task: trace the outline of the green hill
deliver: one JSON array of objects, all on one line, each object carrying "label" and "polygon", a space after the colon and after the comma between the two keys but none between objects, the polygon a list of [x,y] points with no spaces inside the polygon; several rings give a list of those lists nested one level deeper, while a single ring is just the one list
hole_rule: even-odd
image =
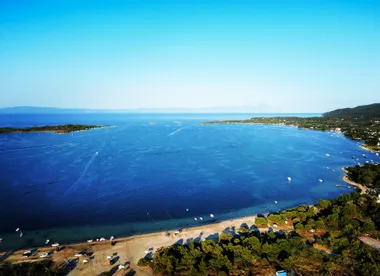
[{"label": "green hill", "polygon": [[376,117],[380,118],[380,103],[374,103],[374,104],[358,106],[354,108],[348,108],[338,109],[333,111],[327,112],[322,115],[325,117]]}]

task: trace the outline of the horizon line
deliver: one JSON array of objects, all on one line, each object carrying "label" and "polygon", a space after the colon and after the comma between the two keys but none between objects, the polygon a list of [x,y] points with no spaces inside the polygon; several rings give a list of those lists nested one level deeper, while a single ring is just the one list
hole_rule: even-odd
[{"label": "horizon line", "polygon": [[[50,111],[43,111],[47,109],[60,111],[63,113],[70,113],[70,111],[79,111],[93,113],[99,112],[106,113],[139,113],[142,111],[146,110],[146,113],[212,113],[230,113],[232,114],[245,113],[274,114],[272,113],[281,114],[319,114],[327,111],[306,111],[308,112],[296,111],[293,112],[289,111],[256,111],[253,109],[260,109],[263,107],[247,106],[218,106],[196,107],[146,107],[124,108],[97,108],[75,107],[65,107],[43,106],[8,106],[6,107],[0,107],[0,111],[10,110],[14,109],[17,110],[25,108],[26,109],[41,109],[40,113],[47,113]],[[226,111],[222,111],[206,110],[209,109],[226,109]],[[228,111],[228,109],[244,109],[242,110]],[[23,113],[20,110],[19,113]],[[27,111],[24,113],[27,114]],[[183,111],[179,111],[182,109]]]}]

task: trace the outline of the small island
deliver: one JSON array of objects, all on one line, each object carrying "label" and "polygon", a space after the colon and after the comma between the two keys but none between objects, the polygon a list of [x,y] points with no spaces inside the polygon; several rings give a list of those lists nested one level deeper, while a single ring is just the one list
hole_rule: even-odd
[{"label": "small island", "polygon": [[79,131],[85,131],[93,129],[101,128],[104,126],[95,125],[91,125],[71,124],[64,124],[66,125],[44,126],[38,126],[22,128],[16,128],[6,127],[0,128],[0,134],[20,133],[41,132],[52,132],[62,134]]},{"label": "small island", "polygon": [[375,151],[380,150],[380,104],[370,104],[372,105],[360,106],[353,108],[340,109],[325,113],[320,117],[255,117],[245,120],[228,120],[209,122],[204,122],[201,124],[264,124],[283,125],[294,126],[299,128],[324,131],[333,131],[340,132],[348,138],[355,140],[361,140],[365,142],[363,146],[367,149]]}]

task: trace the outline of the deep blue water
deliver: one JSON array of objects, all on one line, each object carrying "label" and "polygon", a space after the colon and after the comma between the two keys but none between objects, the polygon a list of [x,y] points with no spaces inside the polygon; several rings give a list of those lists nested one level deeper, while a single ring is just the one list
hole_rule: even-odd
[{"label": "deep blue water", "polygon": [[[0,237],[5,238],[0,249],[39,245],[47,238],[55,241],[68,242],[81,241],[98,236],[122,236],[197,225],[210,222],[209,214],[213,213],[219,219],[269,212],[305,203],[310,204],[321,198],[330,198],[352,191],[346,187],[336,187],[335,184],[343,184],[341,167],[353,164],[352,156],[362,157],[362,152],[371,156],[367,160],[379,161],[378,157],[359,148],[357,143],[335,133],[303,130],[292,127],[255,125],[201,125],[200,121],[251,118],[249,114],[100,114],[79,115],[0,115],[0,126],[26,126],[71,123],[102,124],[116,126],[101,129],[67,134],[37,133],[0,135]],[[14,231],[19,226],[25,235],[21,240]],[[206,219],[202,222],[192,219],[201,216]],[[291,182],[286,181],[288,176],[292,178]],[[319,178],[325,180],[321,184]]]}]

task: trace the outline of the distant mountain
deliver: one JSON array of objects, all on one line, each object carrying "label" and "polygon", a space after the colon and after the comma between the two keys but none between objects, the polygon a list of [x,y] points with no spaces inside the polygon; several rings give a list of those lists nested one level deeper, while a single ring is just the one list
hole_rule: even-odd
[{"label": "distant mountain", "polygon": [[18,107],[13,107],[1,108],[0,110],[0,114],[51,114],[72,113],[85,113],[89,111],[85,109],[68,109],[49,107],[43,107],[23,106],[16,106]]},{"label": "distant mountain", "polygon": [[10,107],[0,109],[0,114],[72,114],[95,113],[258,113],[281,112],[281,110],[267,105],[260,104],[255,106],[242,106],[220,107],[189,108],[147,108],[125,109],[84,109],[80,108],[70,109],[65,108],[43,107],[24,106]]},{"label": "distant mountain", "polygon": [[380,103],[374,103],[374,104],[358,106],[354,108],[348,108],[338,109],[333,111],[327,112],[322,115],[325,117],[380,117]]}]

